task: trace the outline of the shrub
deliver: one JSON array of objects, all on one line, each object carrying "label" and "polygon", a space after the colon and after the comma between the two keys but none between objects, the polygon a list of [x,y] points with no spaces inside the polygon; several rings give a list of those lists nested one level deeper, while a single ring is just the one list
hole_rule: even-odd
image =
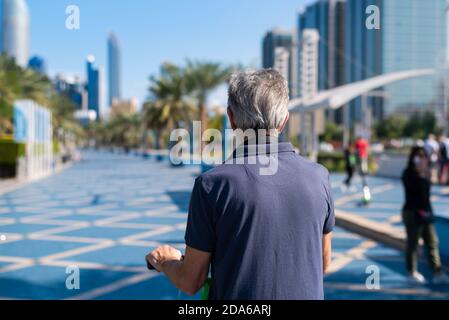
[{"label": "shrub", "polygon": [[[318,162],[325,167],[331,172],[341,172],[345,171],[345,165],[346,167],[344,155],[342,152],[321,152],[318,156]],[[374,158],[369,158],[369,172],[373,172],[377,171],[377,166],[376,162]]]},{"label": "shrub", "polygon": [[57,139],[53,139],[53,154],[56,155],[59,153],[60,149],[59,141]]},{"label": "shrub", "polygon": [[15,165],[17,161],[17,159],[23,156],[25,156],[25,144],[13,142],[14,141],[4,140],[0,140],[0,164],[9,165]]},{"label": "shrub", "polygon": [[331,172],[341,172],[345,170],[345,161],[344,156],[342,153],[338,152],[323,152],[318,155],[318,163],[322,164],[325,167]]},{"label": "shrub", "polygon": [[0,178],[10,177],[14,177],[16,174],[16,165],[18,158],[19,158],[25,155],[25,144],[17,143],[10,140],[0,140]]}]

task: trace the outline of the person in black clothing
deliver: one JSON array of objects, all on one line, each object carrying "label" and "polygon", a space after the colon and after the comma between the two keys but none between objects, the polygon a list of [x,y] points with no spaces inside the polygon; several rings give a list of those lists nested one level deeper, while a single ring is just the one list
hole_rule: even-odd
[{"label": "person in black clothing", "polygon": [[418,272],[417,267],[418,257],[419,241],[422,236],[428,253],[428,259],[434,273],[433,284],[449,284],[449,278],[442,272],[442,268],[439,250],[438,237],[434,225],[434,221],[433,211],[430,200],[430,192],[431,186],[429,161],[424,149],[421,147],[414,147],[411,152],[407,167],[403,174],[402,179],[405,191],[405,204],[402,212],[402,216],[406,229],[407,236],[406,251],[406,267],[411,281],[422,284],[426,282],[424,276]]},{"label": "person in black clothing", "polygon": [[449,161],[448,148],[447,146],[448,142],[446,137],[444,136],[440,136],[439,141],[439,166],[440,164],[439,171],[439,183],[443,185],[447,184],[448,182],[448,177]]},{"label": "person in black clothing", "polygon": [[354,147],[352,143],[350,143],[348,147],[348,148],[345,149],[345,166],[347,177],[344,182],[345,187],[348,188],[351,186],[351,182],[354,174],[355,168],[357,164],[357,156],[356,158]]}]

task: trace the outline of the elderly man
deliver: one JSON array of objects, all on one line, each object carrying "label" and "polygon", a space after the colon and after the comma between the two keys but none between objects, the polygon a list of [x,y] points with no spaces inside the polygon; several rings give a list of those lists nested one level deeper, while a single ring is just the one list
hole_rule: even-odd
[{"label": "elderly man", "polygon": [[[207,279],[210,265],[212,282],[208,299],[221,300],[225,299],[264,300],[286,299],[315,300],[323,299],[323,276],[331,260],[331,236],[335,218],[328,173],[326,169],[297,155],[290,143],[278,143],[274,141],[283,130],[289,118],[288,107],[288,86],[284,78],[277,71],[269,70],[238,72],[230,80],[228,113],[232,129],[251,130],[271,132],[262,150],[277,161],[276,170],[270,175],[260,173],[261,161],[242,161],[237,164],[224,164],[196,178],[191,198],[185,239],[186,247],[185,257],[176,249],[166,246],[157,249],[148,255],[147,259],[157,270],[166,274],[176,287],[189,294],[194,294],[200,290]],[[245,141],[243,158],[252,156],[248,151],[251,141]]]}]

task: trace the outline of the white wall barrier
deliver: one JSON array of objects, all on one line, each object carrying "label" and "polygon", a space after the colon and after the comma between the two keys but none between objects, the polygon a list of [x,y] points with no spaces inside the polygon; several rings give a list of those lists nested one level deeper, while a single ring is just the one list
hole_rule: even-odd
[{"label": "white wall barrier", "polygon": [[15,141],[26,144],[26,150],[25,157],[18,160],[18,178],[25,179],[38,179],[51,173],[53,169],[53,139],[52,116],[51,112],[47,109],[30,100],[19,100],[14,103],[14,133]]},{"label": "white wall barrier", "polygon": [[392,178],[401,178],[402,174],[406,167],[407,163],[407,156],[403,155],[390,155],[384,154],[379,157],[378,162],[378,170],[376,173],[377,176]]}]

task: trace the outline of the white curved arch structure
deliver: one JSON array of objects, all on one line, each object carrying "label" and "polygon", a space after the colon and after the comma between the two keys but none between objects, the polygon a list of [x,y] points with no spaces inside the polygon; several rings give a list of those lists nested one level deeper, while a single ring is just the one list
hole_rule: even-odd
[{"label": "white curved arch structure", "polygon": [[[435,70],[431,69],[418,69],[416,70],[401,71],[373,77],[368,79],[345,85],[329,90],[319,92],[314,96],[306,100],[299,98],[291,100],[289,104],[289,112],[301,113],[301,145],[305,154],[309,154],[312,159],[316,159],[319,146],[318,135],[315,120],[316,111],[330,109],[337,109],[345,105],[354,99],[378,88],[397,82],[409,79],[427,76],[431,76],[435,74]],[[346,137],[345,141],[347,141],[347,129],[345,129]]]},{"label": "white curved arch structure", "polygon": [[345,85],[332,89],[320,92],[315,96],[307,101],[303,101],[301,98],[297,98],[290,101],[289,108],[290,112],[296,112],[311,111],[323,109],[337,109],[343,106],[352,100],[377,88],[396,82],[413,78],[435,75],[435,70],[431,69],[418,69],[416,70],[404,71],[391,73],[374,77],[368,79]]}]

